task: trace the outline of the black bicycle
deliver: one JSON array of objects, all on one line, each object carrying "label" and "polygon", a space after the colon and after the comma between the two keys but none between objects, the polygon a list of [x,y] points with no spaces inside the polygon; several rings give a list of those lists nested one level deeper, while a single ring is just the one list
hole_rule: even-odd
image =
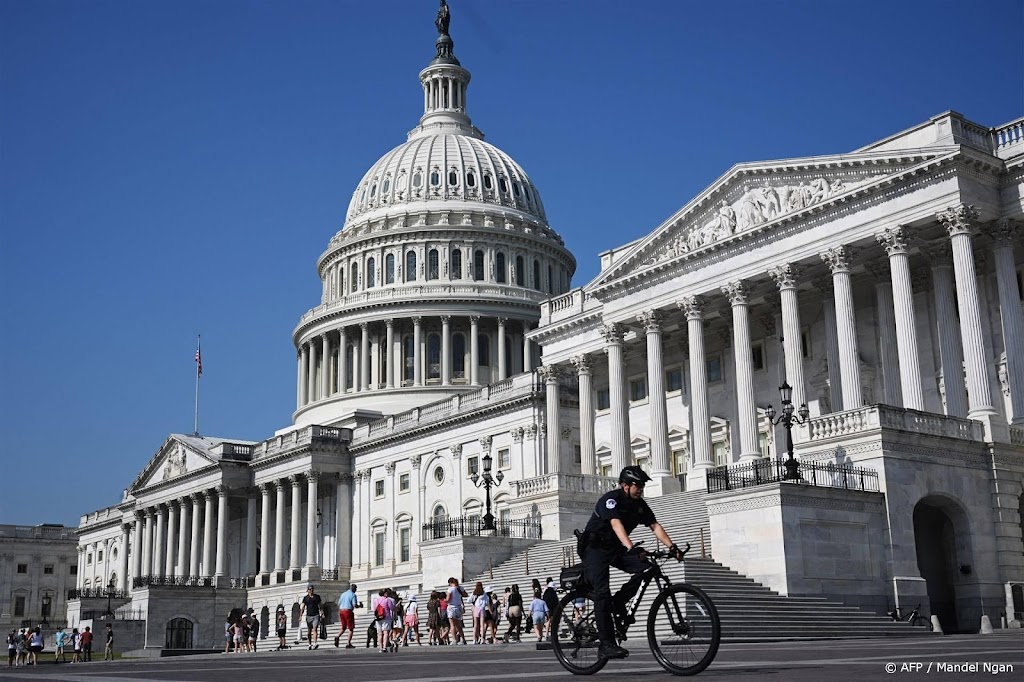
[{"label": "black bicycle", "polygon": [[[627,607],[626,614],[616,625],[618,639],[625,639],[629,623],[635,622],[635,615],[650,583],[655,580],[659,592],[652,603],[647,619],[647,637],[652,652],[660,665],[674,675],[686,676],[698,674],[709,666],[718,652],[721,634],[719,616],[711,599],[700,589],[688,583],[673,584],[661,567],[672,555],[667,551],[655,551],[645,554],[651,567],[645,573],[640,589]],[[594,606],[589,587],[582,579],[582,564],[562,570],[562,586],[567,592],[552,613],[551,640],[557,659],[566,670],[576,675],[589,675],[600,671],[610,659],[598,656],[599,640]],[[691,549],[688,543],[683,555]]]},{"label": "black bicycle", "polygon": [[931,620],[920,613],[921,606],[920,602],[910,613],[902,613],[899,606],[894,607],[893,611],[887,613],[893,621],[900,622],[906,622],[913,626],[924,627],[931,631],[932,627]]}]

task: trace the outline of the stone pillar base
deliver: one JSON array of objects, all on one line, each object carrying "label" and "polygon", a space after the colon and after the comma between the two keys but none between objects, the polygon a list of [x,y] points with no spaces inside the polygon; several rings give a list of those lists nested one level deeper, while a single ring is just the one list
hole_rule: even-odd
[{"label": "stone pillar base", "polygon": [[687,473],[687,491],[703,490],[707,490],[707,480],[706,473],[708,469],[712,468],[710,464],[697,465]]},{"label": "stone pillar base", "polygon": [[656,475],[652,475],[652,480],[645,486],[645,497],[654,497],[661,496],[681,491],[682,486],[680,482],[676,477],[664,475],[662,476]]},{"label": "stone pillar base", "polygon": [[321,577],[321,568],[317,565],[303,566],[302,573],[302,581],[319,581]]},{"label": "stone pillar base", "polygon": [[968,418],[981,423],[984,429],[984,438],[986,442],[1001,442],[1005,443],[1010,441],[1009,427],[1006,421],[997,413],[968,414]]}]

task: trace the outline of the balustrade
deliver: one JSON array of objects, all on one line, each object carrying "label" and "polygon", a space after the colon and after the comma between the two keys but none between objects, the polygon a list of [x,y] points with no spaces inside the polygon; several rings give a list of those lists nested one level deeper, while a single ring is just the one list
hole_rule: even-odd
[{"label": "balustrade", "polygon": [[832,413],[811,418],[807,426],[807,441],[819,441],[867,432],[878,429],[889,429],[966,440],[978,441],[983,439],[983,425],[972,420],[882,405],[874,405],[841,412]]}]

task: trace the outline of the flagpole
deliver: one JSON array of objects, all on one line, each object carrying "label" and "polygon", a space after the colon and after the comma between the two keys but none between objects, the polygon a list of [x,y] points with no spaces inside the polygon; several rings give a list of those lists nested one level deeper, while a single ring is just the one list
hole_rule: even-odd
[{"label": "flagpole", "polygon": [[197,350],[195,358],[196,366],[195,402],[194,425],[194,437],[199,435],[198,425],[199,407],[199,393],[200,379],[202,371],[201,348],[201,336],[197,334]]}]

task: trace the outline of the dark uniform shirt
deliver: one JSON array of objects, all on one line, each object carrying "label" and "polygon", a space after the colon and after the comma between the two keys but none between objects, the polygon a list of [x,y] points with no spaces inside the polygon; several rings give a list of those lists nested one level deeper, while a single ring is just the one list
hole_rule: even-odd
[{"label": "dark uniform shirt", "polygon": [[623,488],[617,488],[601,496],[595,505],[595,509],[585,529],[592,541],[603,547],[622,546],[610,524],[612,519],[619,519],[628,534],[641,524],[648,526],[656,523],[655,515],[643,498],[633,500]]}]

